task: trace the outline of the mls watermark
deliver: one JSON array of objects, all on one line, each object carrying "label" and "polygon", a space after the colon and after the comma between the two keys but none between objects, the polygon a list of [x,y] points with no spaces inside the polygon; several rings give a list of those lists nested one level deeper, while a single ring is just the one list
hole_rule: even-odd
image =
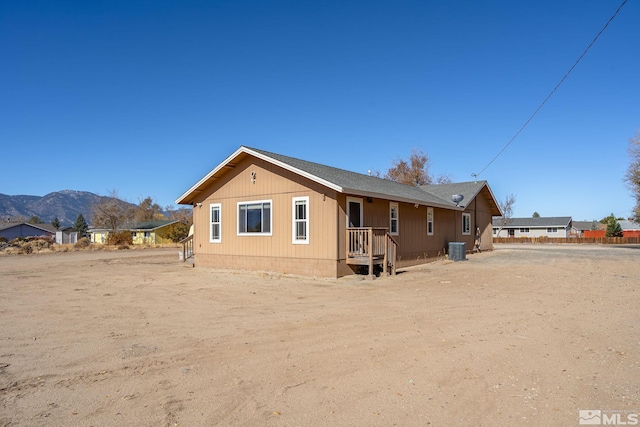
[{"label": "mls watermark", "polygon": [[604,425],[613,426],[632,426],[640,424],[640,418],[637,411],[615,410],[606,410],[597,409],[593,410],[579,410],[579,425],[595,425],[600,426]]}]

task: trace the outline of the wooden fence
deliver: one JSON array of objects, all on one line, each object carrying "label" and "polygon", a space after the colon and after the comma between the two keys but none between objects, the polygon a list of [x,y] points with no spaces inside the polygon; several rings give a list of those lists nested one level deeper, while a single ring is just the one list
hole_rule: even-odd
[{"label": "wooden fence", "polygon": [[558,238],[541,237],[533,238],[524,237],[518,238],[497,238],[493,237],[493,243],[507,243],[511,244],[526,243],[542,244],[546,243],[569,244],[640,244],[640,237],[611,237],[609,238],[603,237],[593,238],[595,237],[588,238],[580,237]]}]

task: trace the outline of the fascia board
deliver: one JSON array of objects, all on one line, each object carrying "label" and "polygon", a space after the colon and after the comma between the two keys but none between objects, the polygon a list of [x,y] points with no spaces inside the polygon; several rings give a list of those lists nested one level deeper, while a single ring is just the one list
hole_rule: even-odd
[{"label": "fascia board", "polygon": [[182,201],[189,196],[192,192],[196,190],[208,180],[235,158],[244,151],[244,147],[239,147],[234,153],[229,156],[206,175],[194,185],[190,188],[178,198],[175,202],[177,204],[182,204]]},{"label": "fascia board", "polygon": [[181,204],[191,193],[195,191],[236,157],[242,153],[248,154],[304,177],[341,193],[343,192],[342,187],[318,177],[305,171],[299,169],[265,155],[252,150],[246,147],[242,146],[233,153],[178,198],[175,202],[177,204]]},{"label": "fascia board", "polygon": [[401,197],[395,197],[391,198],[389,195],[378,193],[372,192],[368,192],[355,189],[344,188],[344,194],[351,194],[359,196],[377,198],[377,199],[401,202],[412,204],[418,204],[424,206],[434,207],[452,210],[464,211],[465,206],[455,206],[424,201],[424,200],[413,199]]},{"label": "fascia board", "polygon": [[341,193],[343,192],[343,188],[336,184],[329,181],[323,179],[303,170],[294,167],[286,163],[280,161],[273,158],[257,152],[245,147],[242,147],[246,153],[256,157],[280,167],[284,169],[304,177],[322,185],[329,188]]}]

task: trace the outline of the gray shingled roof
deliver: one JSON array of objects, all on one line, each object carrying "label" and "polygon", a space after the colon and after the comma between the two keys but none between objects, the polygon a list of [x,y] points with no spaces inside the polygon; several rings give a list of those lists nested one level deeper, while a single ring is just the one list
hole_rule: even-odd
[{"label": "gray shingled roof", "polygon": [[[471,200],[487,181],[479,181],[475,183],[470,183],[435,185],[416,187],[397,183],[393,181],[341,169],[290,157],[258,149],[247,147],[252,150],[335,184],[343,188],[343,192],[349,193],[369,195],[392,200],[404,201],[455,208],[455,204],[451,199],[451,194],[464,193],[466,200]],[[464,200],[461,205],[465,205]]]},{"label": "gray shingled roof", "polygon": [[53,225],[44,223],[37,224],[33,224],[25,222],[19,223],[6,223],[0,224],[0,230],[3,230],[23,225],[29,226],[35,228],[51,233],[56,233],[57,229]]},{"label": "gray shingled roof", "polygon": [[[471,200],[486,186],[490,194],[486,181],[416,187],[397,183],[393,181],[337,168],[245,146],[241,146],[238,150],[219,165],[175,201],[177,204],[198,202],[197,195],[211,182],[225,171],[225,165],[244,155],[253,155],[280,166],[320,183],[342,193],[368,197],[440,207],[457,210],[463,210],[466,203]],[[452,194],[463,194],[465,198],[458,207],[451,199]],[[496,211],[500,211],[496,201]]]},{"label": "gray shingled roof", "polygon": [[573,221],[571,226],[577,230],[583,230],[581,231],[589,230],[598,229],[598,222],[596,221]]},{"label": "gray shingled roof", "polygon": [[623,230],[640,230],[640,223],[634,221],[626,220],[619,220],[618,222]]},{"label": "gray shingled roof", "polygon": [[[510,218],[507,223],[506,227],[527,227],[531,228],[540,227],[567,227],[571,221],[571,217],[541,217],[537,218],[530,217],[526,218]],[[501,218],[493,218],[493,226],[498,228],[501,224]]]}]

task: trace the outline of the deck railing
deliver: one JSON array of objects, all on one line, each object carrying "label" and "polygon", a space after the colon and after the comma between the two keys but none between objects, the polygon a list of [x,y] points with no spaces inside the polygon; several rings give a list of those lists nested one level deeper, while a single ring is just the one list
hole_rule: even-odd
[{"label": "deck railing", "polygon": [[190,258],[194,255],[193,236],[192,234],[179,242],[182,246],[182,261],[186,262],[186,260]]},{"label": "deck railing", "polygon": [[365,227],[350,227],[346,229],[346,252],[348,261],[356,259],[361,263],[369,266],[369,275],[373,276],[373,265],[383,264],[383,272],[387,272],[388,267],[392,267],[392,273],[395,274],[395,269],[397,257],[397,243],[390,235],[387,228]]}]

